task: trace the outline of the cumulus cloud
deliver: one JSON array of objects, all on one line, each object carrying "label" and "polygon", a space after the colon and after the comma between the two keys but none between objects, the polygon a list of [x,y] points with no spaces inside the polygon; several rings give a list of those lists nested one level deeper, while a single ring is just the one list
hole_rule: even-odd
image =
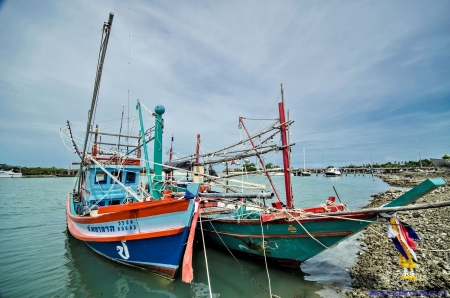
[{"label": "cumulus cloud", "polygon": [[[214,150],[239,140],[238,116],[263,117],[280,94],[280,83],[284,83],[286,104],[294,123],[290,139],[297,144],[292,153],[294,167],[302,164],[302,147],[306,147],[310,166],[322,166],[322,161],[339,166],[356,163],[381,162],[396,160],[418,160],[417,144],[422,148],[422,157],[439,157],[450,152],[449,120],[450,102],[450,36],[449,1],[437,1],[433,3],[400,1],[338,1],[328,2],[284,1],[282,6],[277,1],[173,2],[72,1],[67,3],[49,0],[26,4],[15,1],[4,2],[0,9],[0,68],[1,139],[0,148],[2,162],[33,166],[65,166],[72,158],[59,139],[59,129],[68,118],[82,135],[92,95],[102,26],[111,10],[115,14],[112,32],[106,56],[96,120],[99,124],[112,118],[120,118],[122,103],[126,106],[125,118],[134,114],[136,99],[140,99],[150,108],[162,103],[166,108],[164,146],[168,148],[171,134],[175,134],[177,151],[186,154],[194,152],[196,135],[200,132],[205,148]],[[36,152],[33,147],[43,142],[50,150]],[[23,144],[18,151],[15,142]],[[276,117],[276,110],[267,117]]]}]

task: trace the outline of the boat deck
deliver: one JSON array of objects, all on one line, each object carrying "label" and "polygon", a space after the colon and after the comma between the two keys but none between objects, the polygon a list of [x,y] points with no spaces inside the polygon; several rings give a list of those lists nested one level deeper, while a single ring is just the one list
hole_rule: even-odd
[{"label": "boat deck", "polygon": [[200,212],[202,216],[205,216],[219,214],[228,214],[232,212],[233,211],[228,208],[224,207],[204,207],[206,208],[201,208],[201,210]]}]

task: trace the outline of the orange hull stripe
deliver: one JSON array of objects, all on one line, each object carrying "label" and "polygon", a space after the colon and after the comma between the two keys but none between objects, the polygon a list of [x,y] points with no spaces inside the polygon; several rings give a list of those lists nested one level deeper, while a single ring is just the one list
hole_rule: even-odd
[{"label": "orange hull stripe", "polygon": [[123,220],[148,217],[164,214],[186,211],[191,203],[187,200],[168,200],[148,202],[140,202],[123,205],[118,205],[99,207],[99,215],[95,217],[86,216],[86,217],[74,216],[70,211],[70,193],[67,202],[66,209],[69,219],[80,224],[92,224]]},{"label": "orange hull stripe", "polygon": [[168,236],[179,234],[184,231],[184,227],[176,228],[168,230],[143,233],[130,235],[102,237],[86,235],[76,230],[71,221],[70,218],[67,218],[67,222],[70,233],[76,238],[83,241],[100,242],[109,242],[127,240],[135,240],[152,238]]},{"label": "orange hull stripe", "polygon": [[[163,208],[167,208],[166,205],[175,205],[181,210],[187,209],[188,204],[190,203],[186,200],[167,199],[163,200],[151,201],[142,202],[138,202],[120,205],[103,206],[99,207],[99,214],[111,213],[116,212],[123,211],[140,209],[147,208],[154,208],[158,207]],[[183,203],[184,200],[184,205]]]}]

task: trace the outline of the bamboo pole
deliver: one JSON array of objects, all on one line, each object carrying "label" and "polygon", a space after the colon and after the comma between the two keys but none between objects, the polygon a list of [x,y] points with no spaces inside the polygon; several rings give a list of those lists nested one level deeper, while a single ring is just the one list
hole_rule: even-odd
[{"label": "bamboo pole", "polygon": [[339,216],[357,214],[384,213],[388,213],[402,211],[407,211],[434,208],[446,207],[450,206],[450,201],[443,201],[443,202],[419,204],[404,206],[394,207],[390,207],[382,208],[384,207],[362,209],[347,211],[343,211],[331,212],[319,214],[307,214],[308,217]]},{"label": "bamboo pole", "polygon": [[[269,199],[273,197],[275,193],[267,192],[261,192],[259,193],[199,193],[198,196],[202,198],[254,198]],[[184,196],[185,192],[175,192],[171,194],[174,197],[180,197]]]}]

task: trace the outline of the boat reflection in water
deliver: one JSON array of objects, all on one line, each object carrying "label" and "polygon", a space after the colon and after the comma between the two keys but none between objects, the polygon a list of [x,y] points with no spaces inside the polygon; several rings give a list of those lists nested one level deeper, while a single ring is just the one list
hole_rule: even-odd
[{"label": "boat reflection in water", "polygon": [[[66,250],[65,256],[67,261],[65,265],[68,271],[69,278],[66,287],[67,292],[77,297],[126,297],[130,294],[140,296],[152,294],[152,297],[178,297],[177,293],[173,291],[173,284],[169,279],[165,279],[153,274],[144,271],[114,263],[100,256],[94,252],[84,243],[76,239],[68,232],[65,244]],[[185,291],[189,291],[189,286],[187,283]]]},{"label": "boat reflection in water", "polygon": [[[195,248],[193,256],[193,265],[195,272],[195,278],[192,284],[183,283],[180,279],[173,280],[165,279],[145,271],[112,262],[95,253],[84,243],[73,237],[70,233],[66,232],[67,236],[65,240],[65,254],[67,275],[64,295],[78,297],[168,297],[172,298],[179,297],[210,297],[204,252],[201,246]],[[260,264],[251,260],[234,260],[228,253],[207,248],[208,264],[213,297],[265,297],[269,288],[266,270],[261,270]],[[305,281],[305,274],[299,269],[294,270],[274,267],[269,269],[272,286],[272,293],[282,297],[293,297],[297,296],[310,297],[320,297],[316,292],[323,290],[323,285],[312,281]]]}]

